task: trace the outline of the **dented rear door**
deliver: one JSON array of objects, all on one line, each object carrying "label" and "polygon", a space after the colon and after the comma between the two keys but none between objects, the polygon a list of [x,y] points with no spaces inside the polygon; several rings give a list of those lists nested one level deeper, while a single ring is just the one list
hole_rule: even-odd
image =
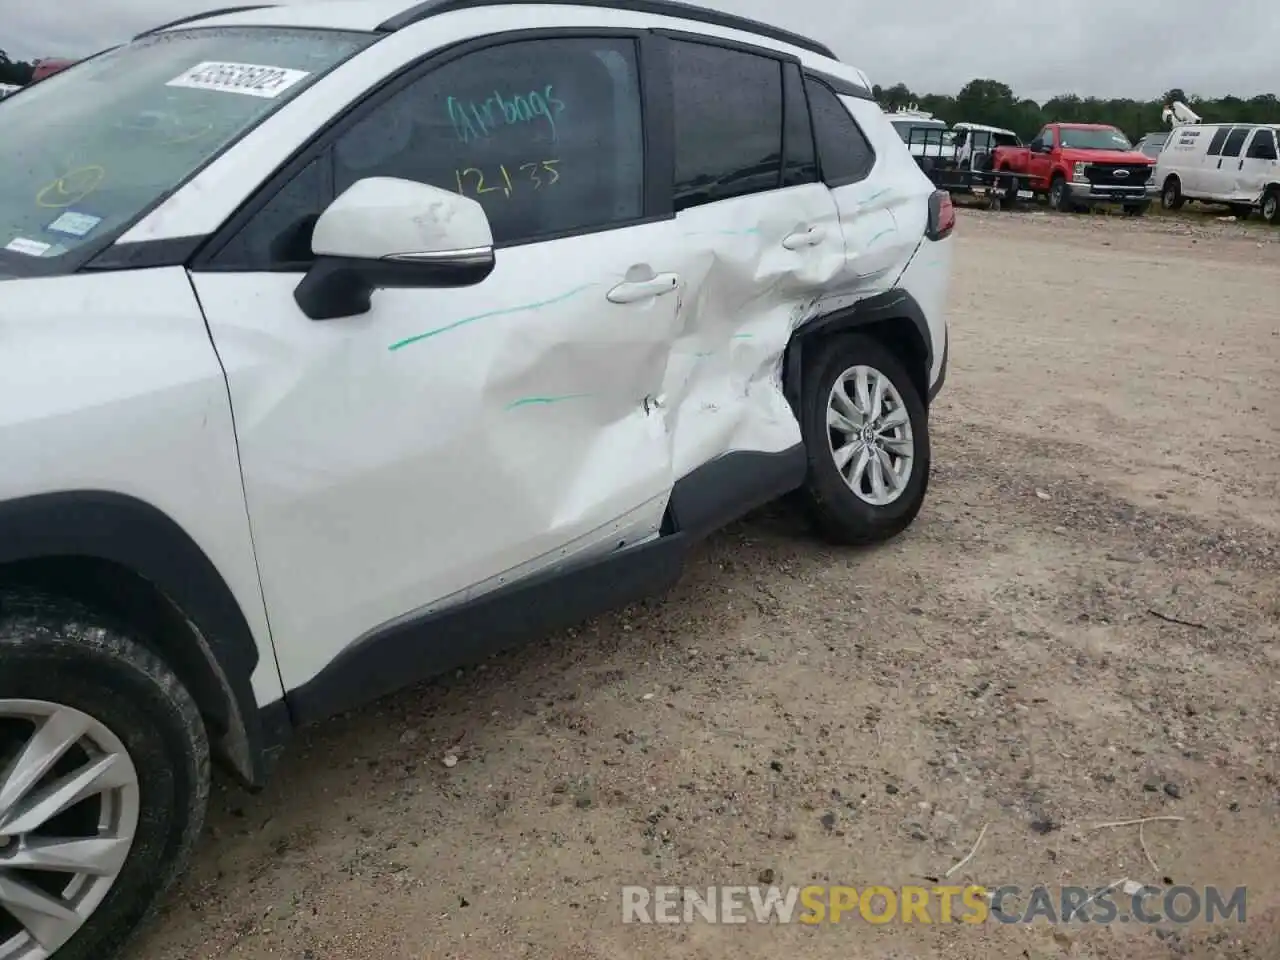
[{"label": "dented rear door", "polygon": [[794,329],[810,315],[814,302],[847,268],[846,247],[833,196],[818,179],[811,131],[798,65],[778,55],[681,39],[670,41],[669,60],[672,77],[675,228],[668,267],[682,277],[676,329],[665,385],[674,477],[678,479],[727,452],[742,451],[777,453],[800,444],[799,427],[781,390],[781,358]]}]

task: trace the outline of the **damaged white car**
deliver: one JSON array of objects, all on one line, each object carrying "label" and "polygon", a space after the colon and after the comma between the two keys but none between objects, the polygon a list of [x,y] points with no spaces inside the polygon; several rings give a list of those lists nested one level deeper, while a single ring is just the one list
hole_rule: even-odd
[{"label": "damaged white car", "polygon": [[670,585],[695,540],[779,495],[801,490],[821,533],[844,544],[878,542],[901,532],[920,511],[930,472],[929,407],[947,368],[945,310],[955,216],[870,97],[867,78],[816,43],[748,20],[675,3],[364,0],[222,11],[165,26],[69,68],[0,106],[0,598],[0,960],[103,960],[127,938],[179,872],[203,823],[212,756],[256,786],[293,728]]}]

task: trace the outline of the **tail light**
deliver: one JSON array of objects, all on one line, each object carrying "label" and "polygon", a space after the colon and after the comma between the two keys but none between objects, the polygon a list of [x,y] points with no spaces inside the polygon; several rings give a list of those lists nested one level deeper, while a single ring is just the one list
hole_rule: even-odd
[{"label": "tail light", "polygon": [[926,233],[928,239],[936,241],[944,239],[952,233],[956,223],[956,213],[952,198],[949,192],[942,190],[936,190],[931,196],[929,202],[929,215]]}]

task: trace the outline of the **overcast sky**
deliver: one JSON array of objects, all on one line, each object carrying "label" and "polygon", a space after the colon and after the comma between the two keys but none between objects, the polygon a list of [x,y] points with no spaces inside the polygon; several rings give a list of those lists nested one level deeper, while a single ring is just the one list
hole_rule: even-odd
[{"label": "overcast sky", "polygon": [[[976,0],[970,3],[939,0],[707,0],[706,4],[774,22],[826,41],[844,60],[868,72],[873,82],[888,86],[901,81],[917,92],[955,93],[969,78],[986,77],[1010,83],[1017,95],[1042,101],[1063,91],[1096,96],[1155,97],[1173,86],[1206,96],[1280,93],[1277,44],[1280,33],[1280,0]],[[234,5],[239,0],[0,0],[0,46],[14,59],[89,54],[155,24],[198,10]]]}]

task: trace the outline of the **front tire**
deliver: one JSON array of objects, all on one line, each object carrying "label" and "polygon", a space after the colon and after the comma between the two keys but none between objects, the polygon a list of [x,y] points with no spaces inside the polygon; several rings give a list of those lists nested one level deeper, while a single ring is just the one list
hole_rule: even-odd
[{"label": "front tire", "polygon": [[146,918],[184,866],[204,821],[210,781],[209,749],[205,730],[194,700],[166,664],[112,622],[76,604],[30,591],[0,591],[0,957],[107,960]]},{"label": "front tire", "polygon": [[1263,220],[1270,224],[1280,224],[1280,188],[1271,187],[1264,196],[1261,205],[1261,215]]},{"label": "front tire", "polygon": [[1071,212],[1072,206],[1069,197],[1069,189],[1065,180],[1061,175],[1057,175],[1052,180],[1049,193],[1049,204],[1051,208],[1059,212]]},{"label": "front tire", "polygon": [[1161,199],[1164,209],[1174,211],[1179,210],[1185,205],[1185,199],[1182,194],[1179,178],[1171,175],[1163,185]]},{"label": "front tire", "polygon": [[930,446],[928,414],[924,400],[901,360],[879,341],[862,334],[847,334],[822,342],[805,365],[801,423],[809,466],[803,497],[818,533],[835,544],[858,545],[882,542],[902,532],[913,521],[923,504],[930,472]]}]

